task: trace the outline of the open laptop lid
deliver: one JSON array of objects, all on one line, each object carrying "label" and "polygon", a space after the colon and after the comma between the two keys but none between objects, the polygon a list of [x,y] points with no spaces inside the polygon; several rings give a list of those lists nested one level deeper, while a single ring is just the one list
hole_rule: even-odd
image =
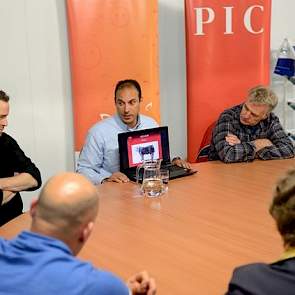
[{"label": "open laptop lid", "polygon": [[138,165],[142,163],[145,160],[158,159],[162,159],[163,164],[170,163],[170,151],[169,146],[168,127],[166,126],[160,127],[140,130],[123,133],[118,134],[118,138],[120,161],[120,171],[128,175],[128,171],[134,171]]}]

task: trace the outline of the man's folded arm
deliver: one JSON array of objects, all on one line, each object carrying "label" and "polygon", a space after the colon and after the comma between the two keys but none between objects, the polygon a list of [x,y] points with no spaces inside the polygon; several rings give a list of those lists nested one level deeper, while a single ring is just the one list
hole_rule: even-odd
[{"label": "man's folded arm", "polygon": [[13,161],[11,164],[14,170],[15,174],[14,176],[2,178],[0,180],[0,188],[3,190],[15,192],[27,190],[28,191],[35,190],[39,188],[42,184],[41,175],[39,169],[35,165],[24,153],[20,148],[14,139],[11,145],[11,149],[13,152]]},{"label": "man's folded arm", "polygon": [[31,174],[27,173],[20,173],[12,177],[0,178],[0,189],[4,191],[17,192],[23,191],[26,190],[32,190],[37,189],[38,183],[37,181]]},{"label": "man's folded arm", "polygon": [[237,144],[233,146],[230,145],[225,141],[223,149],[218,152],[220,158],[223,162],[227,163],[244,162],[253,161],[255,158],[255,147],[252,142],[243,142],[239,144]]},{"label": "man's folded arm", "polygon": [[257,156],[262,159],[265,160],[284,158],[290,158],[294,157],[294,146],[292,142],[286,134],[283,129],[277,118],[276,118],[269,131],[269,139],[272,143],[274,145],[266,147],[257,152]]},{"label": "man's folded arm", "polygon": [[255,145],[251,142],[243,142],[239,144],[234,145],[230,145],[226,140],[226,136],[229,134],[234,134],[236,133],[232,125],[230,116],[223,115],[219,120],[215,128],[212,135],[213,143],[220,159],[222,161],[226,163],[230,163],[246,161],[251,161],[255,159]]}]

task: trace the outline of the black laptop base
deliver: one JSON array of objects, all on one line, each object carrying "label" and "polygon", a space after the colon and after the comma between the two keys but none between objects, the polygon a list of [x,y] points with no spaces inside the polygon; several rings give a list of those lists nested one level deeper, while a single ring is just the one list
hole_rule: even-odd
[{"label": "black laptop base", "polygon": [[[163,165],[162,164],[161,169],[168,169],[169,171],[169,180],[171,180],[183,177],[189,176],[197,172],[196,170],[189,169],[185,169],[176,165],[167,164],[169,165]],[[130,180],[136,182],[136,169],[130,169],[129,171],[125,171],[125,173]],[[142,168],[139,173],[139,180],[140,184],[142,182],[143,170]]]}]

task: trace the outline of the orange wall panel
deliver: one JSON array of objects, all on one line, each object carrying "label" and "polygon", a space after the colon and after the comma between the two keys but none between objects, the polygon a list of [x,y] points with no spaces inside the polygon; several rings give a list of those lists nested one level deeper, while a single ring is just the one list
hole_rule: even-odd
[{"label": "orange wall panel", "polygon": [[87,131],[95,122],[115,113],[113,91],[117,81],[124,79],[135,79],[142,85],[143,98],[141,112],[154,118],[159,122],[160,118],[158,60],[158,6],[156,0],[67,0],[68,28],[71,62],[72,87],[75,137],[75,151],[80,150],[83,145]]}]

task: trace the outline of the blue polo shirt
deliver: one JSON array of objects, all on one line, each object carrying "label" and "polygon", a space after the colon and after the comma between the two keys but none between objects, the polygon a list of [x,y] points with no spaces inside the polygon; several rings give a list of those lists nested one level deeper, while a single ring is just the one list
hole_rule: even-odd
[{"label": "blue polo shirt", "polygon": [[49,237],[40,235],[32,232],[24,231],[14,239],[10,241],[0,238],[0,276],[1,280],[0,287],[0,295],[18,295],[22,294],[29,295],[47,295],[51,294],[58,295],[83,295],[129,295],[129,290],[123,281],[111,273],[94,268],[90,263],[84,262],[74,257],[69,247],[60,241]]}]

